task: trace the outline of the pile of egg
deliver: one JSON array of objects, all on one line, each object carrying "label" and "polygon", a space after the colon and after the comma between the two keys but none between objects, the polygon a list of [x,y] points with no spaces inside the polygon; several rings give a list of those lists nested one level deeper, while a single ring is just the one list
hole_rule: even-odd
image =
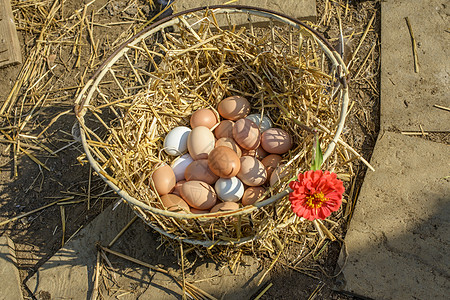
[{"label": "pile of egg", "polygon": [[282,155],[288,152],[292,146],[291,136],[285,131],[279,128],[273,128],[271,120],[265,115],[261,119],[261,114],[250,114],[251,106],[246,98],[239,96],[232,96],[220,101],[217,110],[223,120],[217,120],[216,114],[211,109],[201,109],[194,112],[190,118],[191,128],[182,126],[172,129],[166,136],[164,142],[164,150],[169,156],[180,156],[174,160],[171,165],[163,164],[158,167],[152,175],[153,184],[165,208],[170,211],[201,214],[212,212],[236,210],[241,206],[250,205],[262,197],[266,190],[264,186],[271,186],[282,177]]}]

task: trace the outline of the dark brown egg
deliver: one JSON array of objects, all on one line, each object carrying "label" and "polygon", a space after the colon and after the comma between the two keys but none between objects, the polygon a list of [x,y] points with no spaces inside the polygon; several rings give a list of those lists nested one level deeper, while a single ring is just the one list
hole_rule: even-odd
[{"label": "dark brown egg", "polygon": [[261,137],[261,144],[264,150],[270,153],[279,154],[283,154],[287,152],[291,149],[292,145],[292,140],[290,134],[285,131],[279,128],[271,128],[265,131],[264,131]]},{"label": "dark brown egg", "polygon": [[242,150],[234,140],[233,138],[224,137],[217,140],[215,145],[216,147],[223,146],[227,147],[231,149],[236,152],[236,153],[240,158],[242,155]]},{"label": "dark brown egg", "polygon": [[186,168],[185,173],[185,179],[188,181],[196,180],[205,182],[211,185],[215,183],[219,178],[219,176],[218,176],[212,172],[208,165],[208,160],[206,159],[202,159],[200,160],[194,161]]},{"label": "dark brown egg", "polygon": [[194,128],[200,126],[204,126],[210,129],[217,123],[217,118],[214,112],[210,109],[200,109],[196,111],[191,115],[190,122],[191,128]]},{"label": "dark brown egg", "polygon": [[260,141],[260,132],[258,126],[252,121],[248,119],[241,119],[236,121],[233,129],[233,138],[243,149],[250,150],[258,148]]},{"label": "dark brown egg", "polygon": [[219,125],[215,128],[214,133],[215,137],[218,139],[225,137],[232,138],[233,138],[233,132],[234,122],[230,120],[224,120],[219,123]]},{"label": "dark brown egg", "polygon": [[210,153],[208,157],[208,163],[209,167],[213,173],[220,177],[225,178],[230,178],[236,176],[240,169],[240,163],[239,158],[236,153],[231,149],[224,146],[220,146],[213,149]]},{"label": "dark brown egg", "polygon": [[246,98],[239,96],[231,96],[221,101],[218,106],[218,111],[221,116],[226,119],[235,121],[239,119],[244,118],[249,114],[250,110],[250,104]]}]

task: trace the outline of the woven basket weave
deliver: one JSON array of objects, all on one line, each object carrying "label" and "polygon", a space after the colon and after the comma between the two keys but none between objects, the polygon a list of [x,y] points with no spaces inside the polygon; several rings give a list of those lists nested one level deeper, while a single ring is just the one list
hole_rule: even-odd
[{"label": "woven basket weave", "polygon": [[[304,222],[293,214],[286,199],[289,192],[288,182],[298,171],[304,171],[312,156],[303,152],[290,153],[288,158],[291,169],[289,175],[272,187],[268,198],[235,211],[200,215],[171,212],[157,208],[151,197],[158,198],[150,190],[147,194],[141,182],[130,183],[136,176],[135,172],[119,176],[121,156],[113,153],[124,140],[114,135],[112,129],[130,116],[126,110],[135,97],[152,97],[159,88],[169,95],[164,99],[173,99],[174,107],[179,107],[180,99],[187,103],[192,99],[183,97],[182,92],[175,83],[170,89],[164,82],[160,82],[161,70],[171,70],[172,57],[180,57],[184,59],[216,51],[214,41],[220,39],[219,35],[227,35],[240,41],[237,45],[246,45],[240,50],[236,50],[237,56],[254,58],[269,53],[281,61],[285,59],[287,66],[297,59],[305,69],[293,70],[291,74],[298,74],[298,78],[287,79],[286,87],[299,83],[304,71],[324,79],[314,84],[324,93],[318,104],[312,100],[304,106],[305,112],[283,111],[282,107],[266,106],[272,117],[277,118],[292,131],[305,131],[305,149],[311,151],[315,137],[318,133],[324,150],[324,162],[331,157],[344,127],[345,118],[348,107],[348,88],[345,80],[346,68],[339,55],[324,38],[309,26],[293,18],[271,11],[253,7],[224,5],[193,9],[176,14],[161,20],[138,33],[119,47],[101,66],[77,96],[75,109],[80,128],[82,144],[90,164],[97,174],[134,209],[135,213],[153,229],[170,238],[205,247],[216,245],[237,245],[267,238],[271,234],[286,227],[301,227]],[[230,87],[219,87],[217,93],[212,96],[204,95],[199,103],[188,104],[194,107],[215,107],[221,96],[237,93],[257,95],[254,91],[237,91],[231,87],[240,86],[235,82],[230,82]],[[319,108],[324,106],[320,101],[328,103],[329,111],[318,115]],[[150,108],[154,123],[158,123],[158,111]],[[247,23],[239,26],[234,26],[236,18],[242,20],[243,16]],[[158,161],[145,161],[145,167],[151,169]],[[310,120],[300,120],[300,115],[312,116]],[[317,134],[307,129],[313,127],[319,128]],[[238,53],[253,49],[247,56]],[[146,172],[145,183],[151,174]],[[185,46],[176,48],[177,44]],[[271,75],[263,73],[262,77]],[[182,126],[184,121],[177,122]]]}]

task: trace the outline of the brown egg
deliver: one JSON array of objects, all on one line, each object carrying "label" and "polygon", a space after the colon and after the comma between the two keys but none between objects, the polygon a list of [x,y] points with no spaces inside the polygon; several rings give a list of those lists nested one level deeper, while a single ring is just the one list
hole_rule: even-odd
[{"label": "brown egg", "polygon": [[161,195],[161,200],[165,208],[170,211],[184,213],[191,211],[188,205],[183,199],[176,195],[172,194],[167,194],[162,196]]},{"label": "brown egg", "polygon": [[182,185],[181,191],[181,195],[184,200],[192,207],[197,209],[204,210],[210,209],[212,207],[216,204],[217,197],[213,187],[204,182],[198,181],[188,181]]},{"label": "brown egg", "polygon": [[243,156],[251,156],[255,157],[259,160],[260,160],[267,156],[269,154],[260,146],[256,149],[248,150],[244,150],[243,152]]},{"label": "brown egg", "polygon": [[225,178],[230,178],[235,176],[239,171],[240,167],[240,163],[239,158],[236,153],[231,149],[224,146],[220,146],[213,149],[210,153],[208,159],[208,163],[209,167],[213,173],[220,177]]},{"label": "brown egg", "polygon": [[194,160],[203,159],[208,158],[208,154],[214,149],[215,143],[215,139],[213,134],[207,127],[203,126],[200,126],[193,128],[188,137],[187,145],[189,153]]},{"label": "brown egg", "polygon": [[[280,180],[284,178],[289,175],[289,167],[285,168],[285,164],[281,164],[274,170],[270,178],[270,186],[272,186]],[[282,171],[284,167],[285,169],[286,170]]]},{"label": "brown egg", "polygon": [[200,126],[204,126],[210,129],[217,123],[217,118],[214,112],[210,109],[201,109],[196,111],[191,115],[190,122],[191,128],[194,128]]},{"label": "brown egg", "polygon": [[191,213],[196,214],[205,214],[211,212],[208,210],[201,210],[193,208],[190,208]]},{"label": "brown egg", "polygon": [[257,187],[250,187],[246,189],[242,198],[242,204],[245,206],[249,205],[253,205],[257,200],[261,198],[264,193],[266,192],[265,188],[259,186]]},{"label": "brown egg", "polygon": [[215,145],[216,147],[223,146],[227,147],[231,149],[235,152],[236,152],[237,156],[240,157],[242,156],[242,150],[234,140],[233,138],[224,137],[217,140]]},{"label": "brown egg", "polygon": [[285,131],[279,128],[271,128],[265,131],[264,131],[261,137],[261,144],[264,150],[270,153],[279,154],[283,154],[287,152],[291,149],[292,145],[292,140],[290,134]]},{"label": "brown egg", "polygon": [[246,98],[239,96],[231,96],[221,101],[218,106],[218,111],[221,116],[226,119],[235,121],[239,119],[244,118],[249,114],[250,110],[250,104]]},{"label": "brown egg", "polygon": [[211,185],[215,183],[219,178],[219,176],[218,176],[212,172],[208,165],[208,160],[206,159],[203,159],[192,162],[186,169],[185,172],[185,177],[187,181],[193,181],[191,180],[201,181],[205,182]]},{"label": "brown egg", "polygon": [[260,132],[258,126],[252,121],[248,119],[241,119],[236,121],[233,129],[233,137],[236,142],[244,149],[249,150],[255,149],[259,146],[260,142]]},{"label": "brown egg", "polygon": [[235,202],[223,202],[215,205],[210,211],[212,213],[218,212],[221,211],[231,211],[239,209],[239,204]]},{"label": "brown egg", "polygon": [[218,139],[225,137],[232,138],[233,136],[233,132],[234,122],[230,120],[224,120],[219,123],[219,125],[215,128],[214,133],[215,137]]},{"label": "brown egg", "polygon": [[244,156],[240,158],[241,167],[239,172],[236,176],[245,184],[249,186],[258,186],[264,184],[267,178],[266,171],[264,165],[260,161],[253,157],[249,156]]},{"label": "brown egg", "polygon": [[178,181],[175,186],[173,191],[171,192],[174,194],[181,197],[181,189],[182,185],[187,181],[185,180],[180,180],[182,181]]},{"label": "brown egg", "polygon": [[275,154],[271,154],[267,156],[261,161],[264,166],[265,166],[267,174],[267,178],[270,178],[271,176],[271,175],[278,165],[282,159],[283,158],[279,155]]},{"label": "brown egg", "polygon": [[162,195],[168,194],[174,189],[176,182],[175,174],[170,166],[164,163],[163,163],[153,172],[152,177],[153,182],[157,193],[161,196]]}]

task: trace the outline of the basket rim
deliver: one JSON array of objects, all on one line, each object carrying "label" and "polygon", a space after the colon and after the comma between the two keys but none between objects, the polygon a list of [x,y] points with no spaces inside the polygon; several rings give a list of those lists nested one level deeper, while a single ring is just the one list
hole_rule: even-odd
[{"label": "basket rim", "polygon": [[200,221],[204,221],[221,217],[237,216],[247,214],[255,210],[280,200],[292,191],[289,187],[277,194],[267,199],[231,212],[222,212],[202,214],[183,214],[160,209],[150,206],[140,201],[129,195],[126,191],[119,188],[115,183],[108,179],[107,172],[104,171],[92,155],[86,140],[86,134],[84,128],[84,118],[86,101],[89,102],[89,92],[87,97],[86,92],[91,89],[94,82],[108,64],[132,42],[152,30],[165,23],[189,14],[204,10],[226,9],[231,9],[231,12],[244,13],[250,13],[269,18],[269,15],[277,16],[279,21],[290,25],[294,24],[303,27],[311,32],[314,37],[319,39],[337,62],[337,67],[342,69],[336,69],[338,76],[336,76],[343,88],[343,98],[341,106],[339,123],[340,124],[336,130],[335,135],[324,155],[324,162],[334,149],[344,126],[348,104],[348,85],[345,77],[348,72],[342,59],[332,45],[317,31],[310,26],[299,20],[276,11],[252,6],[240,5],[212,5],[189,9],[166,17],[150,25],[131,37],[120,45],[98,68],[87,82],[76,98],[74,109],[79,126],[82,145],[90,164],[97,174],[123,199],[129,203],[156,214],[179,219],[196,219]]}]

